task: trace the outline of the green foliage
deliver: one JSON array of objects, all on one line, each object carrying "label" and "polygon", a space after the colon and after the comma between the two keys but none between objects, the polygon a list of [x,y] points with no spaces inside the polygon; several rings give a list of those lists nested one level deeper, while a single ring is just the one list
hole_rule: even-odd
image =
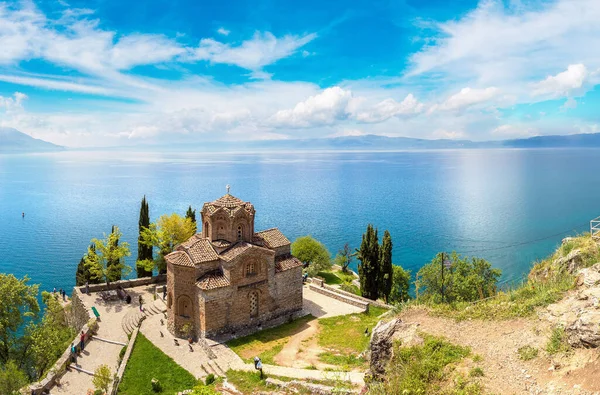
[{"label": "green foliage", "polygon": [[355,354],[335,354],[330,352],[326,352],[318,355],[319,360],[327,364],[334,365],[340,367],[345,371],[349,371],[355,368],[361,368],[365,366],[366,361],[363,356],[359,356]]},{"label": "green foliage", "polygon": [[44,373],[48,370],[63,353],[75,335],[75,331],[68,326],[64,309],[53,293],[43,292],[42,299],[46,307],[42,321],[29,325],[26,329],[26,333],[29,346],[28,351],[37,377],[42,377]]},{"label": "green foliage", "polygon": [[392,247],[392,241],[390,233],[386,229],[380,249],[378,283],[378,292],[380,296],[382,296],[387,304],[392,287],[393,281]]},{"label": "green foliage", "polygon": [[210,373],[210,375],[209,373],[205,379],[205,385],[210,385],[215,382],[215,378],[214,374]]},{"label": "green foliage", "polygon": [[[92,278],[90,271],[86,265],[85,260],[85,255],[81,259],[78,265],[76,273],[76,285],[81,286],[86,284],[86,282],[90,284],[99,284],[103,281],[100,279]],[[86,254],[95,254],[95,245],[91,244],[88,249],[88,251]]]},{"label": "green foliage", "polygon": [[335,264],[341,267],[341,271],[344,273],[348,272],[348,268],[352,261],[355,255],[352,251],[348,243],[345,243],[344,247],[338,253],[334,259],[334,264]]},{"label": "green foliage", "polygon": [[175,213],[170,215],[162,215],[157,222],[149,225],[149,227],[143,229],[141,233],[141,241],[144,245],[157,247],[159,251],[159,255],[154,262],[160,273],[166,273],[166,264],[164,257],[173,251],[176,246],[186,241],[195,234],[195,225],[190,218],[184,218]]},{"label": "green foliage", "polygon": [[194,233],[194,235],[197,231],[196,213],[196,209],[192,209],[191,204],[188,208],[188,209],[185,216],[186,219],[190,219],[193,225]]},{"label": "green foliage", "polygon": [[138,241],[138,253],[136,261],[136,265],[137,277],[147,277],[152,275],[152,269],[147,270],[148,265],[140,262],[153,261],[153,246],[149,246],[143,243],[142,234],[143,229],[150,227],[150,221],[149,206],[145,196],[144,196],[141,203],[138,226],[139,230]]},{"label": "green foliage", "polygon": [[[444,275],[442,283],[442,263],[445,254],[440,253],[428,264],[424,266],[418,271],[415,283],[418,297],[424,300],[439,303],[443,301],[450,302],[470,302],[486,298],[496,294],[498,280],[501,274],[500,269],[493,269],[490,263],[480,258],[464,258],[454,252],[447,257],[451,262],[450,269],[444,268]],[[442,289],[444,289],[444,300],[442,300]]]},{"label": "green foliage", "polygon": [[40,310],[37,298],[39,285],[28,285],[29,279],[26,275],[23,279],[17,279],[13,274],[0,274],[0,365],[6,364],[9,360],[17,357],[19,347],[21,344],[19,329],[27,322],[31,323],[36,319]]},{"label": "green foliage", "polygon": [[308,272],[311,277],[321,271],[328,270],[331,268],[331,258],[329,253],[324,245],[310,236],[304,236],[296,239],[291,246],[291,254],[308,266]]},{"label": "green foliage", "polygon": [[93,249],[90,247],[87,254],[84,258],[86,266],[90,272],[92,278],[98,280],[102,280],[108,283],[120,279],[123,275],[127,275],[132,269],[125,264],[124,257],[131,255],[129,249],[129,244],[125,242],[119,244],[118,241],[122,235],[118,227],[115,226],[112,232],[102,240],[96,239],[92,239]]},{"label": "green foliage", "polygon": [[360,289],[356,286],[352,284],[341,284],[340,286],[340,290],[348,292],[356,295],[361,296],[361,294]]},{"label": "green foliage", "polygon": [[546,350],[548,354],[552,355],[560,353],[566,353],[572,349],[567,341],[567,337],[564,328],[561,326],[557,326],[553,328],[546,346]]},{"label": "green foliage", "polygon": [[470,354],[470,349],[452,344],[441,338],[425,335],[424,344],[410,347],[403,347],[397,346],[387,372],[383,390],[386,393],[427,394],[440,392],[440,386],[451,371],[451,365],[459,361]]},{"label": "green foliage", "polygon": [[471,377],[483,377],[484,375],[484,374],[483,370],[479,367],[475,367],[470,370],[469,375]]},{"label": "green foliage", "polygon": [[195,387],[194,387],[192,392],[188,395],[219,395],[220,393],[221,392],[215,390],[212,386],[205,385],[200,384]]},{"label": "green foliage", "polygon": [[111,371],[108,365],[101,365],[96,368],[92,381],[94,387],[98,390],[103,390],[104,392],[108,392],[108,389],[112,381],[112,376]]},{"label": "green foliage", "polygon": [[404,270],[401,266],[395,265],[393,267],[392,286],[389,298],[389,301],[393,303],[400,303],[408,301],[410,297],[409,293],[411,276],[410,271]]},{"label": "green foliage", "polygon": [[531,360],[537,357],[538,353],[538,349],[534,347],[530,346],[523,346],[518,349],[518,352],[520,359],[526,361]]},{"label": "green foliage", "polygon": [[28,381],[26,376],[24,372],[18,367],[14,360],[7,361],[7,363],[0,365],[0,394],[13,395],[19,395],[19,389],[26,385]]},{"label": "green foliage", "polygon": [[362,237],[362,242],[360,247],[357,251],[357,256],[360,262],[358,266],[361,293],[364,297],[375,300],[379,297],[379,276],[380,266],[379,261],[380,257],[377,230],[370,223],[367,227],[366,233]]},{"label": "green foliage", "polygon": [[173,394],[194,387],[197,383],[196,379],[187,371],[176,363],[148,340],[140,332],[136,339],[133,350],[124,373],[118,392],[121,395],[153,395],[151,384],[152,377],[158,379],[161,383],[163,387],[163,391],[168,394]]},{"label": "green foliage", "polygon": [[119,354],[119,360],[122,360],[123,359],[127,349],[127,346],[123,346],[120,351]]}]

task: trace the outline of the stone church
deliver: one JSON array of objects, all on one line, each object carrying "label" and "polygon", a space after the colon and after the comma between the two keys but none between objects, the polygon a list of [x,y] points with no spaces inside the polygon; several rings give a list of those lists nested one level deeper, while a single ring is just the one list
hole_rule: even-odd
[{"label": "stone church", "polygon": [[167,300],[168,328],[174,335],[183,336],[182,329],[186,323],[195,336],[209,337],[257,329],[269,321],[289,316],[302,309],[302,263],[290,254],[290,241],[276,228],[254,232],[255,212],[254,206],[231,195],[228,188],[227,194],[216,200],[203,205],[198,226],[202,231],[177,247],[175,251],[165,257],[167,264]]}]

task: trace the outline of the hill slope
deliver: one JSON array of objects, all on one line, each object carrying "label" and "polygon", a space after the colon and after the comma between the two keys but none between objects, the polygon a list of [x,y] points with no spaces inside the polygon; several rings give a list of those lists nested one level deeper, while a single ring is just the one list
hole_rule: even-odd
[{"label": "hill slope", "polygon": [[64,150],[64,147],[60,146],[38,139],[36,139],[15,129],[11,128],[0,127],[0,153],[21,153],[44,152],[51,152]]}]

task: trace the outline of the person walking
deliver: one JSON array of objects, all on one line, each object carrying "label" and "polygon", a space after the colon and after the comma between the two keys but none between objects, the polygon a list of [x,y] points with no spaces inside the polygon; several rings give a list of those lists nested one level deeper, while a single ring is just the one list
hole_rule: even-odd
[{"label": "person walking", "polygon": [[163,285],[163,300],[166,300],[167,289],[166,285]]},{"label": "person walking", "polygon": [[77,364],[77,350],[75,344],[76,343],[72,343],[71,348],[71,357],[72,363]]},{"label": "person walking", "polygon": [[142,304],[143,306],[143,300],[142,295],[139,295],[139,305],[140,311],[144,311],[143,310]]},{"label": "person walking", "polygon": [[81,331],[80,340],[80,347],[81,351],[83,351],[85,346],[85,336],[86,338],[84,331]]},{"label": "person walking", "polygon": [[89,287],[89,283],[90,282],[86,281],[85,286],[86,290],[86,294],[88,295],[90,294]]},{"label": "person walking", "polygon": [[64,290],[63,289],[62,294],[63,301],[66,301],[66,291]]}]

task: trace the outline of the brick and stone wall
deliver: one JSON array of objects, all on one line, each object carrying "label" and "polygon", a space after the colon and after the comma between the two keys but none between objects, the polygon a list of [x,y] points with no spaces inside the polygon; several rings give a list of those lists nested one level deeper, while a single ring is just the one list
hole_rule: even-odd
[{"label": "brick and stone wall", "polygon": [[68,325],[76,331],[79,332],[84,325],[88,324],[91,318],[90,313],[88,309],[83,302],[81,297],[82,293],[79,288],[75,287],[71,296],[71,301],[66,307],[66,316]]}]

